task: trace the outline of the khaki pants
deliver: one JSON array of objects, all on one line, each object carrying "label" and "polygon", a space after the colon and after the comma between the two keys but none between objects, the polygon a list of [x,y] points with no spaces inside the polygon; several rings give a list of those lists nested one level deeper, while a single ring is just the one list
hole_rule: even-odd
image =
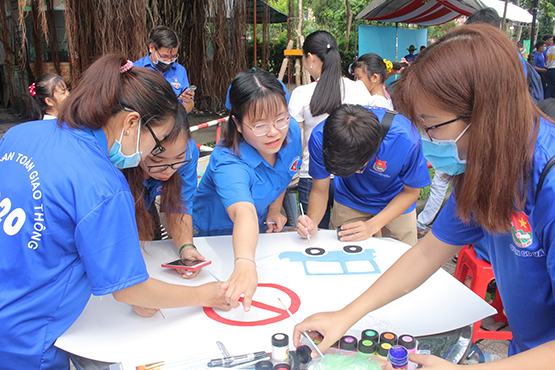
[{"label": "khaki pants", "polygon": [[[390,237],[408,244],[412,246],[417,243],[416,211],[414,210],[406,214],[402,214],[383,227],[380,233],[374,236],[379,236]],[[366,221],[373,217],[374,215],[359,211],[348,207],[334,201],[334,202],[330,224],[330,228],[334,229],[344,224],[359,221]]]}]

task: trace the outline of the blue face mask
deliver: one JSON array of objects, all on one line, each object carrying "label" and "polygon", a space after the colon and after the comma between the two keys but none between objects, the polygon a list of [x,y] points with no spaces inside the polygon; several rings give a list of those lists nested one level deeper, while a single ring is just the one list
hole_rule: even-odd
[{"label": "blue face mask", "polygon": [[452,176],[458,175],[464,173],[466,164],[466,160],[461,160],[458,151],[457,142],[466,132],[471,125],[468,125],[455,140],[437,140],[431,141],[429,138],[423,137],[422,140],[423,153],[425,157],[431,164],[433,168]]},{"label": "blue face mask", "polygon": [[121,142],[124,134],[124,130],[122,130],[119,140],[116,139],[109,152],[109,156],[110,160],[117,168],[122,169],[137,167],[139,165],[141,158],[141,152],[139,151],[140,139],[140,134],[141,126],[142,125],[138,124],[137,141],[136,152],[130,155],[126,155],[122,152],[121,148],[122,148]]}]

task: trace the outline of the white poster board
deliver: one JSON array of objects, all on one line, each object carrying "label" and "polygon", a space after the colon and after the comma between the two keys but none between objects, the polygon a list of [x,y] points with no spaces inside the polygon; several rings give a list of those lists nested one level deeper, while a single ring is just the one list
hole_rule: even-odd
[{"label": "white poster board", "polygon": [[[339,309],[359,295],[408,249],[408,245],[389,239],[372,238],[364,242],[346,243],[338,241],[334,231],[321,231],[309,242],[300,238],[294,233],[266,234],[260,236],[256,257],[260,286],[254,296],[255,306],[247,314],[240,308],[227,312],[198,308],[163,309],[165,320],[159,313],[151,318],[141,318],[134,314],[129,306],[115,301],[111,295],[91,298],[84,312],[74,324],[56,343],[57,347],[84,357],[110,362],[122,362],[132,366],[160,361],[199,359],[198,364],[205,364],[209,358],[221,357],[215,342],[222,341],[232,355],[271,349],[270,338],[276,331],[291,334],[294,324],[286,315],[277,297],[290,307],[298,322],[312,313]],[[388,330],[401,334],[405,333],[417,336],[439,333],[462,327],[496,313],[493,308],[445,271],[440,270],[418,289],[396,301],[368,315],[355,325],[356,329],[374,328],[380,331]],[[215,280],[206,270],[193,280],[184,280],[172,270],[160,268],[161,263],[176,260],[176,251],[169,241],[147,243],[143,249],[150,276],[175,284],[197,285]],[[206,269],[221,280],[227,279],[233,268],[231,237],[195,238],[197,247],[205,257],[213,261]],[[307,247],[312,254],[325,253],[317,256],[307,255]],[[239,322],[243,325],[263,324],[252,326],[235,326]]]}]

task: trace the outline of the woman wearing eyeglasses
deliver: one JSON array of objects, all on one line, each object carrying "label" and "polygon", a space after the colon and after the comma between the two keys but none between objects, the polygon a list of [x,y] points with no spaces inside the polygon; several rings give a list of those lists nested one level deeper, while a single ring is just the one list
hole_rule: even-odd
[{"label": "woman wearing eyeglasses", "polygon": [[268,72],[253,69],[238,75],[233,81],[230,90],[231,116],[222,141],[212,153],[209,164],[195,195],[193,217],[194,229],[200,236],[233,234],[234,262],[234,271],[228,280],[229,286],[225,296],[233,307],[238,306],[239,297],[244,294],[243,307],[248,311],[257,283],[255,256],[258,232],[280,232],[287,220],[280,212],[287,186],[299,169],[301,162],[301,148],[300,129],[296,121],[289,119],[284,91],[278,80]]},{"label": "woman wearing eyeglasses", "polygon": [[187,72],[184,66],[177,62],[179,47],[179,39],[175,31],[165,26],[157,26],[151,30],[149,35],[148,54],[142,58],[133,63],[137,66],[148,68],[160,72],[172,87],[174,92],[188,113],[194,108],[194,86],[190,86]]},{"label": "woman wearing eyeglasses", "polygon": [[[145,240],[161,239],[165,236],[161,227],[166,228],[176,247],[176,251],[182,259],[196,260],[205,258],[196,249],[193,243],[192,223],[193,197],[196,191],[197,179],[197,165],[199,154],[195,141],[190,137],[189,126],[185,110],[180,107],[176,116],[176,124],[178,128],[162,141],[157,143],[153,151],[135,168],[123,170],[135,199],[136,216],[140,239]],[[165,217],[160,216],[154,200],[160,195],[160,211]],[[192,277],[196,274],[184,273],[183,277],[188,278]]]},{"label": "woman wearing eyeglasses", "polygon": [[[317,330],[326,337],[319,347],[326,350],[351,326],[364,316],[417,288],[465,245],[481,240],[487,250],[513,336],[508,358],[490,363],[464,366],[468,370],[552,369],[555,356],[555,238],[555,171],[550,170],[550,163],[555,163],[555,126],[533,103],[515,46],[504,33],[488,25],[460,26],[423,51],[400,79],[394,105],[421,128],[425,154],[435,167],[455,176],[453,194],[433,225],[432,231],[407,252],[370,287],[350,304],[338,311],[312,315],[295,328],[295,340],[297,344],[302,330]],[[433,356],[414,355],[410,358],[424,369],[448,370],[460,367]]]},{"label": "woman wearing eyeglasses", "polygon": [[69,369],[67,354],[54,346],[54,342],[70,327],[84,309],[91,295],[112,295],[117,301],[148,308],[214,305],[226,309],[224,298],[225,284],[211,283],[195,287],[170,284],[149,277],[141,251],[137,231],[134,202],[128,185],[119,169],[137,167],[144,155],[158,148],[158,142],[173,135],[178,102],[170,87],[160,75],[143,68],[134,68],[131,62],[116,55],[107,55],[94,62],[83,75],[78,86],[63,104],[58,119],[22,124],[10,129],[0,140],[0,299],[0,366],[16,369]]}]

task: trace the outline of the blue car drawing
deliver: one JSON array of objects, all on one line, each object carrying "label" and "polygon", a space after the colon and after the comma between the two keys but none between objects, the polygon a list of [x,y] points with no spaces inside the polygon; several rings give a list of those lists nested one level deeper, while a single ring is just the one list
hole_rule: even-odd
[{"label": "blue car drawing", "polygon": [[[293,262],[302,262],[306,275],[348,275],[371,274],[379,274],[381,271],[374,259],[375,255],[374,249],[364,249],[357,245],[347,245],[341,250],[327,251],[323,248],[319,247],[312,247],[308,248],[303,252],[283,252],[279,254],[279,259],[287,259]],[[307,266],[307,262],[314,263],[336,263],[340,266],[340,270],[336,271],[320,272],[310,272]],[[353,271],[349,269],[348,262],[368,262],[367,267],[357,271]]]}]

